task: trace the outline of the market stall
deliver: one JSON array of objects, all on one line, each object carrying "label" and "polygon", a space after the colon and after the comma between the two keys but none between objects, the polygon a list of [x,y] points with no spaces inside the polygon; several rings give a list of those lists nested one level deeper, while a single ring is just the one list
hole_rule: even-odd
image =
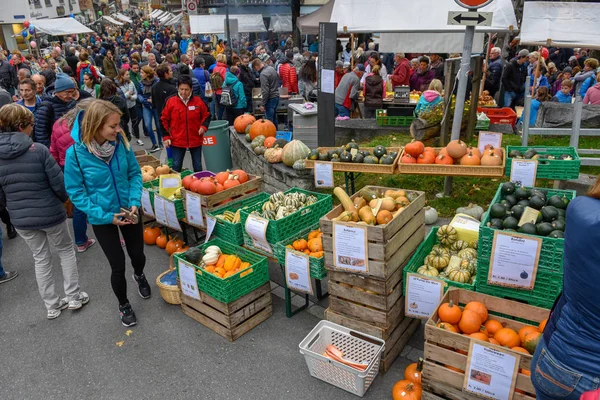
[{"label": "market stall", "polygon": [[[224,33],[225,29],[225,15],[189,15],[191,34],[213,34]],[[231,14],[229,18],[238,20],[238,32],[242,33],[257,32],[266,32],[267,30],[264,24],[263,18],[261,14]]]},{"label": "market stall", "polygon": [[31,20],[30,23],[34,25],[36,29],[40,32],[55,36],[60,36],[85,33],[93,33],[93,31],[73,18],[68,17],[66,18],[44,19],[36,20]]},{"label": "market stall", "polygon": [[288,15],[274,14],[276,15],[271,15],[269,25],[269,31],[278,32],[292,32],[293,30],[292,19],[292,15]]},{"label": "market stall", "polygon": [[124,23],[116,20],[109,16],[103,16],[97,21],[105,21],[111,24],[115,25],[120,26],[124,25]]},{"label": "market stall", "polygon": [[114,18],[124,22],[127,23],[131,23],[134,21],[129,17],[120,13],[116,13],[112,15]]}]

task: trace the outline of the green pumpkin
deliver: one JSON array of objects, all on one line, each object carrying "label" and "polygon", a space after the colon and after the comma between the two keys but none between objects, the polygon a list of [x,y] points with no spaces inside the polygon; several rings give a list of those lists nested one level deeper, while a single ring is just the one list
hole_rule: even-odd
[{"label": "green pumpkin", "polygon": [[507,211],[506,207],[503,204],[497,203],[491,206],[489,211],[490,217],[495,218],[504,218],[506,215]]},{"label": "green pumpkin", "polygon": [[505,199],[509,204],[510,202],[511,207],[516,205],[518,202],[516,196],[512,195],[507,195],[506,197],[505,195]]},{"label": "green pumpkin", "polygon": [[350,152],[346,151],[344,151],[339,157],[341,162],[352,162],[352,156]]},{"label": "green pumpkin", "polygon": [[284,146],[287,144],[289,143],[284,139],[278,139],[274,141],[273,148],[281,147],[280,148],[286,147]]},{"label": "green pumpkin", "polygon": [[319,160],[320,154],[318,150],[316,149],[314,149],[310,151],[308,158],[310,160]]},{"label": "green pumpkin", "polygon": [[184,253],[184,256],[186,260],[193,264],[197,265],[201,260],[203,256],[203,252],[198,248],[196,247],[192,247]]},{"label": "green pumpkin", "polygon": [[264,146],[265,136],[261,135],[256,137],[252,140],[251,144],[251,148],[254,149],[259,146]]},{"label": "green pumpkin", "polygon": [[520,187],[515,190],[514,194],[518,200],[522,200],[531,198],[531,194],[530,190],[522,187]]},{"label": "green pumpkin", "polygon": [[559,230],[564,232],[566,225],[562,220],[556,220],[551,223],[551,224],[554,230]]},{"label": "green pumpkin", "polygon": [[492,228],[493,229],[503,229],[503,220],[500,218],[492,218],[490,222],[488,223],[488,227]]},{"label": "green pumpkin", "polygon": [[526,234],[530,234],[535,235],[537,234],[537,229],[535,224],[531,223],[525,223],[527,224],[523,224],[518,230],[518,232]]},{"label": "green pumpkin", "polygon": [[539,210],[541,210],[546,204],[546,202],[544,198],[537,196],[532,196],[529,201],[529,207]]},{"label": "green pumpkin", "polygon": [[525,199],[518,201],[517,205],[524,207],[528,207],[529,205],[529,201],[528,199]]},{"label": "green pumpkin", "polygon": [[536,225],[537,233],[538,235],[543,236],[547,236],[554,230],[552,226],[549,222],[543,222]]},{"label": "green pumpkin", "polygon": [[334,149],[332,150],[328,150],[327,153],[328,159],[331,160],[335,157],[333,156],[337,156],[339,157],[336,150]]},{"label": "green pumpkin", "polygon": [[328,154],[326,153],[320,153],[318,159],[320,161],[328,161],[330,160]]},{"label": "green pumpkin", "polygon": [[358,153],[356,155],[352,157],[352,162],[355,163],[363,163],[365,158],[362,154]]},{"label": "green pumpkin", "polygon": [[386,154],[382,156],[379,162],[380,164],[387,165],[392,165],[394,162],[394,158]]},{"label": "green pumpkin", "polygon": [[518,150],[511,150],[509,153],[508,157],[511,158],[522,158],[523,156],[522,152]]},{"label": "green pumpkin", "polygon": [[516,188],[515,184],[512,182],[506,182],[502,184],[501,189],[501,193],[505,195],[513,194],[515,192]]},{"label": "green pumpkin", "polygon": [[524,207],[520,205],[516,205],[511,208],[511,210],[512,216],[518,220],[522,217],[523,213],[524,213],[525,207]]},{"label": "green pumpkin", "polygon": [[260,146],[255,147],[254,150],[255,154],[260,156],[264,155],[265,151],[267,150],[265,146],[260,145]]},{"label": "green pumpkin", "polygon": [[548,236],[552,238],[564,238],[564,232],[560,230],[553,230]]},{"label": "green pumpkin", "polygon": [[378,164],[379,159],[378,161],[377,157],[372,156],[368,155],[369,156],[365,156],[363,162],[365,164]]},{"label": "green pumpkin", "polygon": [[296,160],[293,165],[292,167],[294,170],[301,171],[305,170],[305,161],[303,160]]},{"label": "green pumpkin", "polygon": [[375,147],[373,151],[374,156],[375,156],[382,159],[383,155],[387,154],[387,151],[385,147],[381,145],[379,145]]},{"label": "green pumpkin", "polygon": [[518,227],[518,223],[519,221],[514,217],[508,216],[510,217],[505,218],[503,222],[503,228],[506,229],[517,229]]},{"label": "green pumpkin", "polygon": [[252,141],[250,134],[245,134],[245,139],[246,141],[251,143]]},{"label": "green pumpkin", "polygon": [[347,151],[351,151],[351,149],[359,149],[359,145],[353,140],[352,141],[347,144],[346,143],[345,150]]},{"label": "green pumpkin", "polygon": [[565,197],[563,195],[563,197],[556,195],[549,197],[548,202],[547,202],[549,206],[552,206],[558,209],[566,209],[569,203],[569,200]]},{"label": "green pumpkin", "polygon": [[558,213],[558,209],[556,207],[552,206],[545,206],[540,210],[541,212],[543,221],[547,222],[551,222],[557,219],[559,215]]},{"label": "green pumpkin", "polygon": [[532,159],[536,154],[537,156],[537,151],[533,149],[528,149],[523,155],[524,158],[527,159]]}]

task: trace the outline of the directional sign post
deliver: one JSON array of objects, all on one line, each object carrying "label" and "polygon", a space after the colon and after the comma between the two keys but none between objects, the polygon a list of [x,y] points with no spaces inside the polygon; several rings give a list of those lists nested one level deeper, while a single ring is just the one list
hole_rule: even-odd
[{"label": "directional sign post", "polygon": [[491,26],[493,13],[489,12],[464,12],[450,11],[448,14],[448,25],[455,25],[478,26]]}]

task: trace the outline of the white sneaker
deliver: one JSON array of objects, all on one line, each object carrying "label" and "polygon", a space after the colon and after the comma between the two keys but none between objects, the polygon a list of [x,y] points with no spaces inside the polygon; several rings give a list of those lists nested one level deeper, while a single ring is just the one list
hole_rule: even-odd
[{"label": "white sneaker", "polygon": [[61,299],[57,308],[49,309],[47,313],[47,318],[50,319],[54,319],[61,315],[61,310],[63,310],[69,307],[69,303],[67,302],[63,299]]},{"label": "white sneaker", "polygon": [[142,146],[144,145],[144,142],[142,140],[138,139],[137,138],[137,142],[136,140],[137,145]]},{"label": "white sneaker", "polygon": [[83,305],[87,304],[90,300],[89,295],[85,292],[81,291],[75,298],[75,299],[69,301],[68,304],[68,309],[73,310],[79,309],[83,307]]}]

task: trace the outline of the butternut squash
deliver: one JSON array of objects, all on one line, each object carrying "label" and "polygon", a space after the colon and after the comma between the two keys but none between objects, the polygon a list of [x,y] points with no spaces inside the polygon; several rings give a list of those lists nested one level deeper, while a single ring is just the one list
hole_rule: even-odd
[{"label": "butternut squash", "polygon": [[376,209],[378,204],[379,200],[381,200],[381,205],[378,209],[383,210],[394,211],[396,208],[396,204],[393,198],[387,197],[388,198],[370,200],[369,205],[372,209]]},{"label": "butternut squash", "polygon": [[355,206],[357,210],[361,208],[366,205],[366,203],[365,199],[359,196],[358,196],[354,199],[353,203]]},{"label": "butternut squash", "polygon": [[386,190],[384,194],[385,197],[390,197],[394,199],[401,196],[405,197],[406,196],[406,192],[403,190],[396,190],[398,191],[392,190]]},{"label": "butternut squash", "polygon": [[354,204],[350,198],[344,190],[340,187],[336,187],[333,192],[334,196],[335,194],[344,208],[345,211],[354,212],[358,211],[357,210]]},{"label": "butternut squash", "polygon": [[367,206],[363,206],[358,212],[359,218],[364,222],[365,222],[370,225],[375,225],[376,221],[376,219],[372,211],[371,207]]}]

